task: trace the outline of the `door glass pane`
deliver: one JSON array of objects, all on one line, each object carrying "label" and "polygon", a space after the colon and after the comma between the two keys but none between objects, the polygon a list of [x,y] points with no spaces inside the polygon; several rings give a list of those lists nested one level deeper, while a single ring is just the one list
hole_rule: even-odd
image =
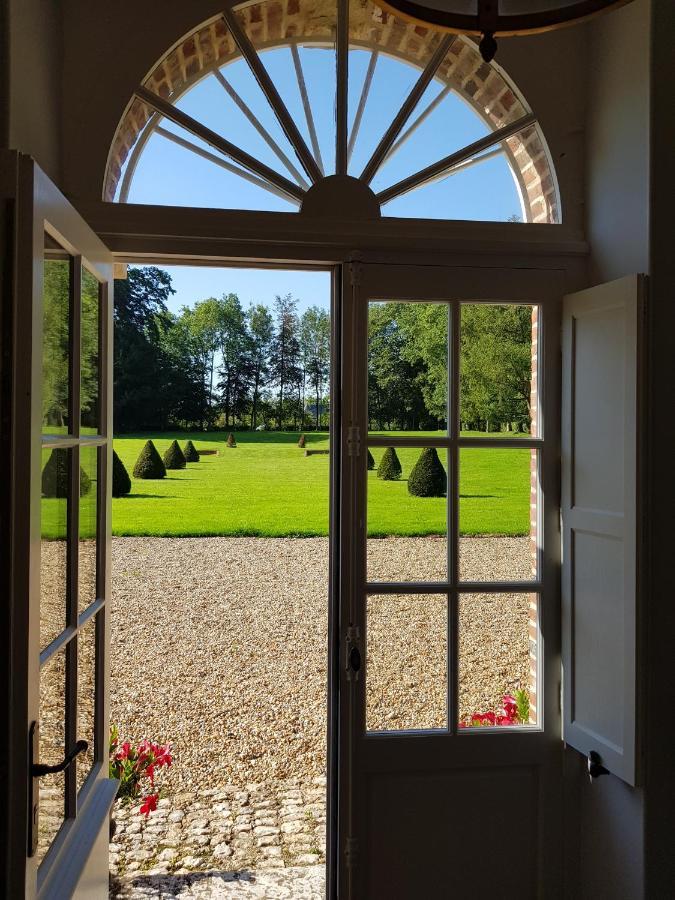
[{"label": "door glass pane", "polygon": [[77,724],[77,740],[85,739],[88,743],[88,749],[78,757],[76,775],[78,793],[84,783],[94,763],[95,755],[94,725],[95,720],[96,680],[95,674],[96,666],[96,623],[98,616],[94,616],[88,620],[78,635],[78,701]]},{"label": "door glass pane", "polygon": [[376,595],[367,598],[366,683],[366,727],[368,731],[393,731],[447,728],[447,599],[445,595]]},{"label": "door glass pane", "polygon": [[537,596],[532,594],[463,594],[459,598],[459,722],[463,726],[536,724],[536,678],[532,673],[537,672]]},{"label": "door glass pane", "polygon": [[100,324],[101,320],[100,303],[100,290],[99,281],[83,266],[82,271],[81,359],[81,394],[80,398],[81,410],[81,427],[83,433],[95,433],[100,430]]},{"label": "door glass pane", "polygon": [[538,308],[532,305],[471,303],[463,303],[461,307],[460,348],[460,428],[462,432],[482,437],[495,433],[503,436],[538,435],[537,417]]},{"label": "door glass pane", "polygon": [[72,269],[72,259],[49,235],[45,235],[45,249],[43,287],[42,387],[42,414],[43,432],[62,434],[68,432],[70,397],[69,381],[70,369],[70,324]]},{"label": "door glass pane", "polygon": [[369,306],[368,329],[368,407],[369,429],[370,433],[421,435],[447,435],[448,385],[448,347],[449,305],[445,303],[427,303],[371,302]]},{"label": "door glass pane", "polygon": [[460,500],[459,511],[460,533],[459,549],[460,579],[464,581],[528,581],[537,577],[536,533],[537,529],[537,450],[515,449],[485,446],[480,448],[461,448],[460,453]]},{"label": "door glass pane", "polygon": [[40,646],[42,650],[66,628],[68,586],[67,567],[68,492],[70,462],[70,451],[66,449],[43,449],[42,454],[40,578]]},{"label": "door glass pane", "polygon": [[367,577],[369,581],[447,581],[447,450],[430,448],[372,447],[370,451],[373,466],[367,473],[367,522],[368,528],[367,551]]},{"label": "door glass pane", "polygon": [[[65,754],[65,695],[66,673],[65,647],[46,662],[40,672],[39,762],[48,765],[60,763]],[[39,784],[39,800],[40,808],[39,817],[37,859],[41,862],[65,819],[65,772],[41,776]]]},{"label": "door glass pane", "polygon": [[97,532],[99,449],[96,447],[82,446],[80,450],[80,486],[79,509],[79,541],[78,545],[79,563],[78,606],[79,612],[84,611],[97,597]]}]

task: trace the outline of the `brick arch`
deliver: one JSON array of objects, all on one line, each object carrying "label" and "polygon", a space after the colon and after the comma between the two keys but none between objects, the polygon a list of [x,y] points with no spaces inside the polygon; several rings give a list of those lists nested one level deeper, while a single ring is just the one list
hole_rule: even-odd
[{"label": "brick arch", "polygon": [[[460,37],[453,44],[437,73],[437,79],[446,84],[471,105],[490,127],[495,128],[509,124],[530,111],[499,66],[483,62],[473,41]],[[331,44],[335,38],[336,0],[260,0],[239,6],[235,14],[257,50],[297,43]],[[174,45],[155,66],[143,82],[144,86],[166,99],[175,100],[211,71],[241,57],[222,18],[216,17],[201,25]],[[376,6],[369,0],[350,0],[350,45],[380,51],[422,68],[442,38],[439,32],[400,20]],[[506,141],[513,171],[520,188],[528,221],[554,223],[560,219],[556,179],[545,143],[538,126],[533,125]],[[104,185],[104,199],[113,200],[118,189],[123,165],[154,112],[135,97],[127,107],[118,127],[110,151]]]}]

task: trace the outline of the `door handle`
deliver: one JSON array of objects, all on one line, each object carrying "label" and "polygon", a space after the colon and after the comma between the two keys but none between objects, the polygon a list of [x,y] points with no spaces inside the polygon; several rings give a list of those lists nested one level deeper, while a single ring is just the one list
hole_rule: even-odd
[{"label": "door handle", "polygon": [[88,742],[84,740],[78,740],[71,750],[60,763],[52,765],[37,763],[32,763],[31,773],[33,777],[40,777],[49,774],[53,774],[63,772],[72,764],[76,757],[88,749]]}]

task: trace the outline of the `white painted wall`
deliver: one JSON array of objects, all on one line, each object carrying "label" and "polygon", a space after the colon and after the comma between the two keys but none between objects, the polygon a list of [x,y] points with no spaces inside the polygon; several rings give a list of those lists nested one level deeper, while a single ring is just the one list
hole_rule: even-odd
[{"label": "white painted wall", "polygon": [[649,156],[649,0],[635,0],[631,4],[597,19],[589,28],[589,41],[586,137],[586,227],[592,250],[591,283],[611,280],[627,274],[646,271],[648,267]]},{"label": "white painted wall", "polygon": [[30,154],[51,177],[58,181],[61,175],[61,129],[63,34],[59,0],[6,0],[9,23],[8,147]]}]

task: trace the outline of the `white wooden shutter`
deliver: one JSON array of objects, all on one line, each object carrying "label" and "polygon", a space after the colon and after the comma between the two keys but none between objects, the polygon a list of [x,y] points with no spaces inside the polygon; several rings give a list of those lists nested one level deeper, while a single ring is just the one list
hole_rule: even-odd
[{"label": "white wooden shutter", "polygon": [[632,785],[636,780],[636,673],[637,435],[638,337],[644,276],[633,275],[565,297],[563,306],[562,497],[563,568],[562,575],[563,722],[565,742],[586,755],[595,750],[608,770]]}]

